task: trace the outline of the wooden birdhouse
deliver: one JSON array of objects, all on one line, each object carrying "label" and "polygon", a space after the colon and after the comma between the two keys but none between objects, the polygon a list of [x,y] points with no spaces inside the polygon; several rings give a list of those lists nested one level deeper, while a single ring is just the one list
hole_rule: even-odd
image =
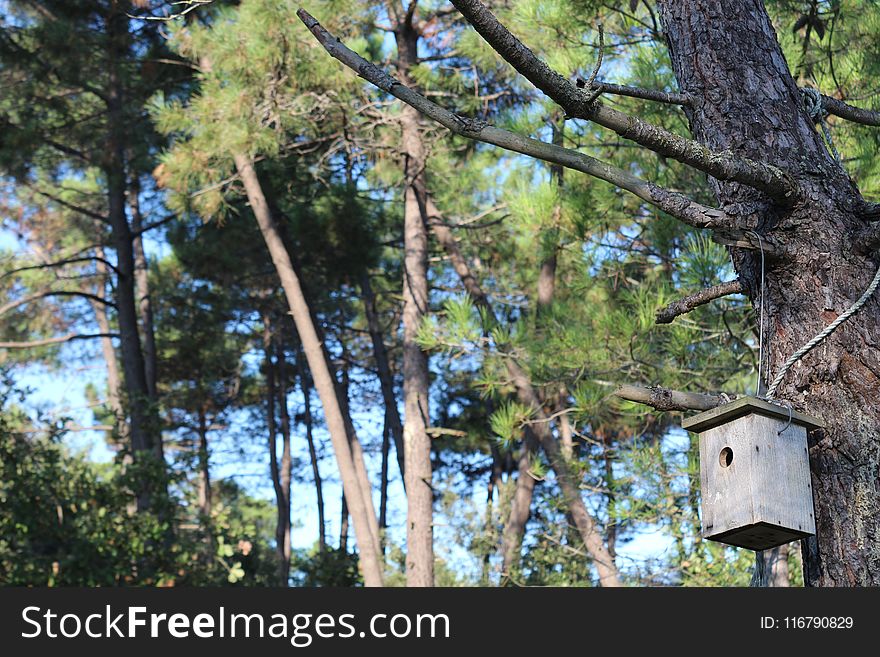
[{"label": "wooden birdhouse", "polygon": [[681,427],[699,435],[702,507],[702,536],[708,539],[754,550],[766,550],[816,533],[808,453],[807,433],[824,425],[817,419],[753,397],[744,397],[684,420]]}]

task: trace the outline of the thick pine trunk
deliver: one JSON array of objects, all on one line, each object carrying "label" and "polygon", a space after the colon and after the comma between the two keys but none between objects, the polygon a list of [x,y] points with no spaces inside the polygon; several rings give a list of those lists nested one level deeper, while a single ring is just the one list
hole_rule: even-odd
[{"label": "thick pine trunk", "polygon": [[[426,222],[427,204],[425,172],[426,156],[420,129],[418,111],[406,104],[401,111],[402,144],[404,163],[405,192],[404,201],[404,269],[403,292],[404,300],[403,323],[404,455],[407,498],[407,548],[406,569],[408,586],[432,586],[434,582],[433,543],[433,503],[431,445],[427,430],[429,423],[429,376],[427,356],[418,343],[417,333],[428,310],[428,242]],[[398,50],[398,69],[405,84],[410,84],[409,69],[417,63],[418,34],[410,21],[398,25],[395,33]]]},{"label": "thick pine trunk", "polygon": [[[764,290],[766,354],[769,350],[767,381],[773,378],[784,361],[858,299],[877,270],[878,256],[864,257],[854,247],[855,236],[868,225],[858,213],[860,196],[852,180],[828,152],[805,110],[761,0],[660,0],[659,5],[675,74],[681,90],[694,98],[694,107],[687,112],[694,137],[716,151],[727,150],[775,165],[793,175],[804,191],[803,199],[787,210],[772,207],[759,193],[737,184],[710,180],[720,203],[731,213],[755,218],[751,224],[775,250],[767,259]],[[839,586],[880,585],[880,479],[877,475],[880,461],[880,301],[876,295],[859,314],[843,324],[831,338],[792,368],[778,390],[777,400],[790,402],[797,409],[823,419],[828,428],[811,441],[810,454],[818,537],[805,543],[805,579],[808,585]],[[759,252],[734,249],[730,256],[757,310],[762,296]]]},{"label": "thick pine trunk", "polygon": [[372,505],[364,500],[348,441],[348,436],[335,385],[299,281],[275,220],[272,216],[251,159],[243,154],[235,154],[234,161],[245,188],[248,199],[283,287],[313,380],[324,410],[325,419],[339,469],[344,495],[354,523],[364,581],[367,586],[382,586],[382,564],[371,533],[368,513]]}]

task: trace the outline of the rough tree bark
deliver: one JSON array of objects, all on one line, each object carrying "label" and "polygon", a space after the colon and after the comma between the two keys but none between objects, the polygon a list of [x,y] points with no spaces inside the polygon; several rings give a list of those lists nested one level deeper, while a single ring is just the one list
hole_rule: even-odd
[{"label": "rough tree bark", "polygon": [[383,577],[380,557],[375,548],[369,525],[368,506],[363,497],[348,441],[348,436],[336,389],[336,385],[329,368],[299,281],[275,220],[271,213],[251,159],[246,154],[235,154],[234,161],[245,188],[248,199],[282,284],[315,386],[322,403],[326,422],[340,472],[344,496],[352,517],[360,554],[360,562],[366,586],[382,586]]},{"label": "rough tree bark", "polygon": [[[760,0],[696,0],[686,3],[662,0],[658,4],[674,70],[681,91],[693,98],[692,107],[685,109],[694,138],[715,150],[729,149],[741,155],[779,167],[795,179],[803,191],[794,207],[780,209],[755,190],[735,182],[709,179],[723,206],[749,217],[750,227],[773,241],[776,254],[767,263],[763,293],[770,350],[768,372],[775,372],[785,360],[860,297],[877,268],[878,254],[858,255],[857,240],[868,224],[860,213],[864,203],[852,180],[828,152],[805,110],[764,6]],[[824,419],[828,428],[810,447],[818,535],[804,554],[807,585],[844,586],[880,584],[880,544],[875,540],[880,530],[880,417],[880,300],[875,296],[866,307],[838,330],[821,350],[815,350],[790,371],[777,396],[801,410]],[[762,295],[759,254],[735,248],[730,257],[756,309]]]},{"label": "rough tree bark", "polygon": [[[429,376],[427,355],[417,341],[418,331],[428,311],[428,238],[425,218],[426,190],[426,154],[421,135],[419,112],[412,107],[404,106],[400,116],[405,185],[404,206],[404,258],[403,363],[404,423],[403,431],[405,474],[407,497],[407,546],[406,569],[408,586],[432,586],[434,582],[433,545],[433,504],[431,444],[427,431],[429,424]],[[394,33],[398,50],[397,65],[401,79],[409,81],[409,70],[418,63],[418,48],[419,34],[414,24],[412,13],[397,21]]]}]

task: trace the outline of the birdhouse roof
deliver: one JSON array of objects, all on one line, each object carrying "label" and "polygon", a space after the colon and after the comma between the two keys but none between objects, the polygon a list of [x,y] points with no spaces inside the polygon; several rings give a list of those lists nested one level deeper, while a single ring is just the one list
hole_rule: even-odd
[{"label": "birdhouse roof", "polygon": [[809,430],[824,428],[824,424],[818,419],[788,408],[750,396],[745,396],[734,401],[684,419],[681,426],[685,429],[698,433],[748,415],[755,414],[776,418],[788,421],[790,415],[792,424],[804,426]]}]

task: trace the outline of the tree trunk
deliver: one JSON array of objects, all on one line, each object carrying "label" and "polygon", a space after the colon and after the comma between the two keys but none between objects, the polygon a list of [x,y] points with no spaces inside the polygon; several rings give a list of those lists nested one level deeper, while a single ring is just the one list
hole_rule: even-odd
[{"label": "tree trunk", "polygon": [[[120,348],[130,421],[130,438],[133,457],[141,461],[145,456],[161,462],[161,443],[158,437],[159,429],[155,409],[150,400],[139,333],[134,283],[135,271],[132,235],[125,210],[126,192],[125,128],[123,89],[119,71],[128,40],[127,21],[126,15],[117,9],[112,9],[108,20],[109,46],[109,83],[106,89],[109,131],[103,167],[107,182],[108,221],[111,227],[113,247],[116,253],[116,300],[120,340]],[[136,491],[138,512],[146,510],[152,505],[152,489],[148,478],[142,478]]]},{"label": "tree trunk", "polygon": [[504,582],[517,575],[521,556],[522,543],[530,513],[536,480],[531,473],[531,467],[539,449],[537,437],[531,427],[526,427],[517,465],[517,477],[513,497],[510,504],[510,508],[502,535],[502,578]]},{"label": "tree trunk", "polygon": [[304,403],[304,418],[308,448],[316,492],[316,500],[319,528],[319,549],[323,552],[326,548],[326,529],[323,487],[313,433],[313,419],[311,409],[311,383],[302,360],[302,352],[298,349],[296,362]]},{"label": "tree trunk", "polygon": [[282,450],[279,471],[279,483],[283,498],[283,507],[279,509],[279,519],[283,521],[283,526],[279,528],[282,548],[281,553],[282,557],[281,576],[282,585],[287,586],[289,581],[291,550],[291,471],[292,467],[291,444],[291,424],[288,405],[287,365],[285,352],[280,337],[276,342],[276,357],[278,381],[278,400],[280,415],[280,425],[282,437]]},{"label": "tree trunk", "polygon": [[[427,430],[429,423],[429,381],[428,360],[417,341],[417,334],[428,309],[428,242],[426,224],[426,155],[420,132],[419,113],[406,104],[401,111],[402,146],[404,161],[405,194],[404,199],[404,299],[403,322],[404,453],[407,500],[407,548],[406,569],[408,586],[432,586],[434,582],[433,545],[433,503],[431,445]],[[398,51],[398,70],[405,84],[410,83],[409,69],[417,63],[418,33],[409,19],[398,24],[395,33]]]},{"label": "tree trunk", "polygon": [[[382,457],[381,465],[380,486],[379,523],[380,531],[387,529],[387,508],[389,475],[390,431],[388,413],[386,408],[385,422],[383,424]],[[382,544],[384,554],[385,543],[383,539]]]},{"label": "tree trunk", "polygon": [[250,158],[242,154],[235,154],[234,160],[246,190],[247,196],[282,284],[303,348],[315,386],[322,403],[326,422],[333,446],[347,503],[353,519],[365,584],[369,586],[382,586],[382,569],[380,556],[375,549],[368,518],[368,507],[363,497],[349,446],[347,433],[333,378],[330,373],[311,315],[289,255],[280,236],[277,224],[272,216]]},{"label": "tree trunk", "polygon": [[131,224],[134,235],[133,240],[134,267],[135,277],[135,289],[143,342],[144,367],[147,387],[151,399],[154,403],[158,398],[157,388],[157,356],[153,315],[149,284],[148,265],[143,243],[143,237],[141,231],[143,227],[143,219],[140,208],[140,184],[136,178],[129,189],[129,207],[132,215]]},{"label": "tree trunk", "polygon": [[[770,372],[778,372],[782,362],[859,299],[877,269],[878,255],[862,256],[856,246],[857,237],[868,225],[861,212],[861,198],[852,180],[828,152],[805,110],[761,0],[660,0],[659,7],[679,88],[696,100],[687,114],[694,137],[715,151],[727,150],[783,169],[797,181],[804,193],[790,209],[781,210],[751,188],[710,179],[719,203],[731,213],[751,219],[751,224],[775,250],[767,261],[763,291],[759,253],[734,248],[730,257],[757,310],[763,297]],[[880,549],[875,538],[880,531],[880,405],[876,404],[880,387],[880,301],[876,295],[861,312],[847,321],[822,347],[803,358],[787,375],[776,397],[826,422],[825,435],[814,440],[810,450],[817,533],[804,556],[807,585],[847,586],[880,584]]]},{"label": "tree trunk", "polygon": [[[494,534],[492,527],[494,520],[494,495],[502,481],[504,466],[503,458],[501,453],[494,441],[490,441],[490,452],[492,461],[487,488],[487,497],[484,524],[484,532],[490,536]],[[494,550],[491,545],[487,545],[482,562],[481,585],[488,586],[490,574],[491,557]]]},{"label": "tree trunk", "polygon": [[[337,391],[344,420],[349,444],[358,482],[367,510],[367,520],[376,553],[382,555],[379,525],[372,499],[372,487],[366,467],[363,450],[351,417],[349,401],[349,379],[347,368],[343,367]],[[345,353],[345,347],[343,343],[343,356]],[[327,357],[329,363],[329,353]]]},{"label": "tree trunk", "polygon": [[285,535],[288,531],[289,515],[289,505],[286,500],[277,458],[277,418],[276,414],[278,369],[274,360],[272,347],[274,340],[271,318],[268,313],[263,313],[263,345],[266,385],[266,400],[270,475],[276,499],[276,551],[278,558],[278,569],[279,585],[288,586],[289,564],[289,553],[285,554]]},{"label": "tree trunk", "polygon": [[[580,495],[579,484],[550,429],[550,421],[543,409],[541,401],[527,374],[513,358],[505,358],[505,365],[508,374],[516,390],[519,401],[534,411],[533,421],[525,436],[533,435],[548,457],[551,467],[557,476],[564,500],[587,550],[594,561],[601,586],[621,586],[620,576],[613,558],[603,543],[595,523]],[[476,305],[484,310],[493,324],[497,319],[487,296],[470,270],[451,231],[437,221],[431,221],[432,230],[445,250],[466,291]],[[442,218],[429,197],[428,208],[431,217]],[[521,475],[523,463],[521,458],[519,466]],[[521,532],[518,541],[521,546],[522,536]],[[498,345],[502,351],[506,345]],[[522,513],[518,508],[518,519]]]},{"label": "tree trunk", "polygon": [[341,500],[340,521],[339,549],[343,554],[348,552],[348,547],[349,521],[350,516],[346,499],[344,493]]},{"label": "tree trunk", "polygon": [[361,288],[368,328],[373,346],[373,351],[384,402],[387,410],[386,421],[394,441],[397,458],[401,474],[405,481],[405,470],[403,440],[403,429],[397,405],[397,401],[394,389],[394,382],[384,341],[376,307],[376,299],[370,281],[369,274],[365,271],[361,277]]},{"label": "tree trunk", "polygon": [[[127,444],[129,437],[125,411],[121,397],[121,381],[116,352],[111,338],[107,337],[111,332],[110,324],[107,314],[105,305],[96,301],[90,301],[98,328],[100,333],[106,335],[100,339],[102,355],[107,373],[107,406],[114,415],[119,440]],[[108,278],[108,267],[100,260],[96,260],[96,267],[100,281],[94,292],[96,296],[103,298],[106,296],[106,282]],[[105,254],[102,247],[97,247],[96,252],[98,258],[105,259]]]},{"label": "tree trunk", "polygon": [[790,580],[788,564],[789,545],[785,544],[766,552],[768,556],[769,584],[772,587],[790,587]]},{"label": "tree trunk", "polygon": [[206,408],[200,407],[198,413],[198,436],[199,440],[198,451],[198,504],[200,513],[205,520],[210,519],[212,511],[212,496],[209,465],[208,438],[207,440],[208,429]]}]

